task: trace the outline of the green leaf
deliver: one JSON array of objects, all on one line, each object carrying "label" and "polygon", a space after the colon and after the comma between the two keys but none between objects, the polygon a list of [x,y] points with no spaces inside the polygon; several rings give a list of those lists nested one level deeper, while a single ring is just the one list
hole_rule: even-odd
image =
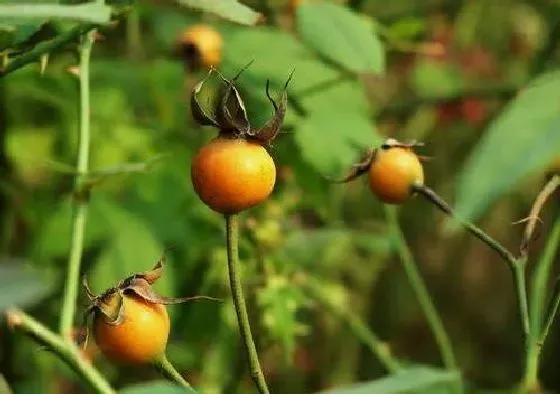
[{"label": "green leaf", "polygon": [[242,4],[235,0],[215,0],[211,1],[205,0],[177,0],[179,4],[202,11],[213,13],[225,19],[245,25],[254,25],[262,18],[261,14]]},{"label": "green leaf", "polygon": [[456,208],[459,215],[466,218],[474,219],[483,213],[491,203],[504,194],[510,192],[514,186],[530,175],[543,168],[560,154],[560,116],[558,104],[560,100],[560,72],[556,71],[538,78],[523,90],[505,109],[502,113],[491,125],[472,153],[461,173],[459,179]]},{"label": "green leaf", "polygon": [[357,82],[351,81],[336,86],[303,102],[310,115],[303,119],[297,126],[294,137],[304,159],[321,173],[326,176],[337,177],[357,161],[366,149],[377,144],[380,140],[368,116],[367,103],[361,88]]},{"label": "green leaf", "polygon": [[48,293],[49,287],[42,279],[38,273],[30,269],[28,269],[20,263],[9,263],[3,262],[0,266],[0,313],[8,308],[15,307],[26,306],[39,300]]},{"label": "green leaf", "polygon": [[385,69],[385,56],[383,46],[370,23],[345,7],[334,3],[315,3],[309,2],[299,6],[297,10],[297,28],[302,40],[324,57],[350,71],[358,73],[372,72],[381,75]]},{"label": "green leaf", "polygon": [[265,99],[265,80],[270,79],[273,86],[282,87],[291,70],[295,69],[294,77],[289,86],[288,91],[290,95],[298,91],[307,89],[315,85],[337,77],[339,73],[334,69],[317,60],[310,51],[290,34],[281,30],[264,27],[249,29],[243,28],[225,29],[221,32],[225,36],[224,55],[224,63],[220,69],[229,76],[234,75],[251,60],[255,61],[242,75],[239,80],[241,86],[250,86]]},{"label": "green leaf", "polygon": [[437,62],[433,60],[418,61],[411,75],[411,79],[412,89],[421,97],[445,97],[454,95],[463,88],[464,82],[460,71],[452,65],[445,63]]},{"label": "green leaf", "polygon": [[12,392],[12,391],[5,378],[4,375],[0,374],[0,393],[3,394],[11,394]]},{"label": "green leaf", "polygon": [[196,394],[195,390],[182,388],[174,384],[164,381],[153,381],[155,382],[146,383],[142,384],[132,385],[123,389],[118,392],[124,394],[190,394]]},{"label": "green leaf", "polygon": [[14,22],[9,23],[4,21],[0,25],[0,51],[9,48],[16,48],[23,43],[39,30],[43,26],[43,22],[20,23]]},{"label": "green leaf", "polygon": [[382,378],[372,382],[358,384],[346,387],[338,388],[322,392],[322,394],[368,394],[372,393],[381,394],[449,394],[456,392],[456,388],[461,380],[460,373],[451,371],[444,371],[426,367],[411,367],[390,376]]},{"label": "green leaf", "polygon": [[29,20],[41,19],[39,20],[49,19],[72,20],[70,21],[85,22],[103,24],[110,21],[111,11],[111,7],[95,2],[77,5],[37,4],[0,4],[0,19],[6,19]]},{"label": "green leaf", "polygon": [[[145,271],[151,268],[164,251],[164,247],[140,218],[108,200],[104,200],[99,208],[107,229],[106,233],[110,240],[109,244],[99,256],[90,275],[92,287],[96,289],[105,289],[133,273]],[[155,286],[162,295],[174,296],[172,265],[167,263],[162,277],[156,282]]]}]

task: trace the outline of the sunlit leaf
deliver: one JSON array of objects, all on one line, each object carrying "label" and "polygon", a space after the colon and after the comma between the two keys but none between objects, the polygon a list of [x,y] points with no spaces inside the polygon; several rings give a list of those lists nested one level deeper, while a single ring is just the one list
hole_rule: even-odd
[{"label": "sunlit leaf", "polygon": [[350,71],[360,73],[369,72],[379,74],[383,73],[385,68],[385,56],[383,46],[371,25],[365,20],[345,7],[334,3],[324,2],[317,3],[309,2],[299,6],[297,12],[297,28],[302,40],[324,57]]},{"label": "sunlit leaf", "polygon": [[360,86],[355,82],[351,81],[336,86],[303,102],[309,112],[308,116],[299,123],[294,133],[294,137],[305,160],[325,176],[337,177],[346,170],[361,156],[367,148],[377,145],[380,140],[373,125],[368,117],[366,100]]},{"label": "sunlit leaf", "polygon": [[523,90],[505,109],[502,113],[491,125],[472,153],[461,173],[459,178],[456,208],[461,216],[473,219],[482,214],[497,198],[510,191],[528,176],[543,168],[560,154],[560,72],[554,72],[538,78]]},{"label": "sunlit leaf", "polygon": [[457,392],[457,386],[461,381],[461,377],[458,372],[448,371],[444,371],[426,367],[411,367],[390,376],[379,379],[371,382],[356,384],[351,386],[332,389],[323,392],[320,394],[368,394],[372,393],[379,394],[451,394]]},{"label": "sunlit leaf", "polygon": [[196,391],[179,387],[175,384],[170,383],[165,381],[156,381],[148,383],[139,384],[127,387],[119,391],[119,393],[124,394],[190,394],[196,394]]},{"label": "sunlit leaf", "polygon": [[8,19],[23,20],[38,20],[53,19],[68,20],[80,22],[86,22],[103,24],[109,22],[111,14],[111,8],[103,3],[93,2],[76,5],[42,4],[19,4],[14,2],[13,4],[0,4],[0,18],[4,20]]},{"label": "sunlit leaf", "polygon": [[206,0],[177,0],[178,3],[185,6],[199,10],[215,14],[225,19],[245,25],[253,25],[257,23],[261,17],[261,15],[253,10],[249,7],[235,0],[214,0],[210,1]]}]

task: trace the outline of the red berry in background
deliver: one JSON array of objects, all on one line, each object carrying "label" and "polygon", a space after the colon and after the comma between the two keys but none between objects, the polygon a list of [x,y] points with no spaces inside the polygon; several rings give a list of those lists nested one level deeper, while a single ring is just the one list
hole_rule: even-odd
[{"label": "red berry in background", "polygon": [[460,105],[461,107],[461,112],[467,123],[473,127],[479,126],[483,123],[486,118],[487,114],[487,110],[483,102],[480,100],[472,98],[467,98],[462,101]]},{"label": "red berry in background", "polygon": [[448,126],[462,117],[462,111],[460,103],[456,101],[450,101],[448,102],[444,102],[436,106],[436,110],[438,122],[440,126]]},{"label": "red berry in background", "polygon": [[492,52],[481,46],[476,46],[461,53],[459,57],[459,63],[467,76],[478,78],[493,78],[497,76],[498,72],[498,66],[495,58]]}]

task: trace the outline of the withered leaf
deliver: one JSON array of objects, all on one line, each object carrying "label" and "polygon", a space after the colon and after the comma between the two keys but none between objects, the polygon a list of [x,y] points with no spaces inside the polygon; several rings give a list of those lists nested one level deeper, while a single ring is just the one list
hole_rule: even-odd
[{"label": "withered leaf", "polygon": [[416,140],[410,140],[406,142],[401,142],[395,139],[391,138],[388,138],[381,146],[382,149],[388,149],[393,147],[408,148],[412,149],[413,148],[424,146],[424,143],[420,142]]},{"label": "withered leaf", "polygon": [[295,70],[292,70],[284,86],[281,96],[279,106],[270,95],[270,81],[267,79],[266,88],[266,94],[274,109],[274,115],[267,121],[263,127],[254,131],[248,133],[250,136],[257,140],[269,143],[276,137],[281,130],[287,107],[287,87],[293,76]]},{"label": "withered leaf", "polygon": [[[113,325],[120,325],[124,320],[124,301],[123,296],[118,289],[109,289],[111,290],[104,294],[97,304],[96,307],[95,313],[101,313],[106,323]],[[113,305],[116,299],[117,305]]]},{"label": "withered leaf", "polygon": [[214,69],[211,69],[205,77],[204,79],[203,79],[195,85],[191,93],[191,97],[190,101],[191,107],[191,112],[194,120],[199,124],[205,126],[213,126],[219,128],[220,126],[211,116],[206,113],[200,104],[198,100],[198,96],[204,84],[210,76]]},{"label": "withered leaf", "polygon": [[223,130],[232,130],[237,133],[244,134],[250,130],[250,122],[249,122],[245,105],[235,84],[240,75],[253,63],[251,62],[238,72],[238,73],[233,79],[229,80],[220,73],[217,73],[226,85],[222,92],[217,104],[216,113],[217,123],[219,123]]},{"label": "withered leaf", "polygon": [[157,294],[147,282],[141,278],[136,278],[122,291],[132,293],[140,297],[146,301],[153,303],[168,305],[181,303],[192,300],[201,299],[205,299],[210,300],[219,301],[219,299],[211,297],[205,296],[200,296],[184,297],[176,298],[168,297]]},{"label": "withered leaf", "polygon": [[373,160],[375,159],[375,149],[369,149],[363,156],[358,163],[354,164],[345,176],[339,179],[328,178],[331,182],[338,183],[345,183],[351,181],[364,174],[367,173]]}]

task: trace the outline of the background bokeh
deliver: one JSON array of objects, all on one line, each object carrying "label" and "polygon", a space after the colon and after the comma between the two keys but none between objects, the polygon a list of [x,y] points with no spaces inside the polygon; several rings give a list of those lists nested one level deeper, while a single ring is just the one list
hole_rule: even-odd
[{"label": "background bokeh", "polygon": [[[369,191],[365,177],[346,185],[329,184],[324,176],[340,176],[369,148],[389,137],[424,141],[426,183],[514,252],[518,250],[524,225],[512,223],[526,217],[533,200],[544,183],[554,155],[560,152],[559,134],[560,76],[553,72],[543,79],[549,90],[537,92],[521,104],[512,101],[528,82],[559,65],[560,2],[549,0],[392,0],[351,0],[346,4],[369,30],[372,52],[362,53],[360,40],[336,40],[337,18],[325,32],[325,14],[318,23],[309,12],[297,16],[297,2],[257,0],[244,2],[267,17],[265,25],[248,27],[157,0],[137,4],[114,24],[102,28],[93,51],[91,69],[92,146],[90,163],[93,171],[138,162],[129,173],[99,177],[93,191],[88,216],[83,271],[97,293],[132,273],[148,269],[168,247],[166,273],[156,287],[160,293],[171,296],[206,295],[229,299],[223,219],[197,200],[190,181],[190,161],[197,149],[216,135],[214,130],[198,127],[190,117],[189,91],[207,72],[187,70],[174,48],[184,28],[202,22],[220,31],[224,46],[219,70],[231,77],[253,58],[255,62],[240,76],[239,85],[253,125],[262,124],[272,113],[264,92],[267,78],[277,95],[289,74],[295,67],[284,130],[270,148],[278,169],[278,181],[271,200],[242,214],[241,258],[250,311],[261,360],[273,392],[300,394],[382,376],[385,371],[336,311],[344,311],[366,322],[399,359],[418,364],[441,365],[436,345],[400,264],[383,206]],[[72,168],[76,158],[78,110],[75,43],[51,54],[43,74],[35,62],[0,79],[0,253],[38,270],[51,291],[28,309],[30,313],[50,327],[57,327],[70,235]],[[422,198],[414,198],[398,210],[401,228],[453,343],[463,374],[475,389],[509,389],[519,380],[523,361],[522,338],[510,271],[491,249],[462,231],[449,231],[446,217]],[[244,361],[232,304],[197,301],[170,307],[172,330],[169,357],[203,393],[251,393],[253,389]],[[2,326],[0,333],[0,371],[17,393],[82,393],[74,374],[46,350]],[[117,367],[105,361],[91,345],[89,351],[96,364],[117,387],[158,376],[151,369]],[[558,329],[554,327],[544,351],[542,377],[546,389],[560,390]],[[545,210],[531,256],[538,257],[559,207],[557,196]],[[31,27],[30,44],[61,34],[69,25],[54,21]],[[331,305],[322,304],[301,283],[301,277],[311,280]],[[323,49],[309,29],[324,35]],[[553,129],[546,110],[557,118]]]}]

